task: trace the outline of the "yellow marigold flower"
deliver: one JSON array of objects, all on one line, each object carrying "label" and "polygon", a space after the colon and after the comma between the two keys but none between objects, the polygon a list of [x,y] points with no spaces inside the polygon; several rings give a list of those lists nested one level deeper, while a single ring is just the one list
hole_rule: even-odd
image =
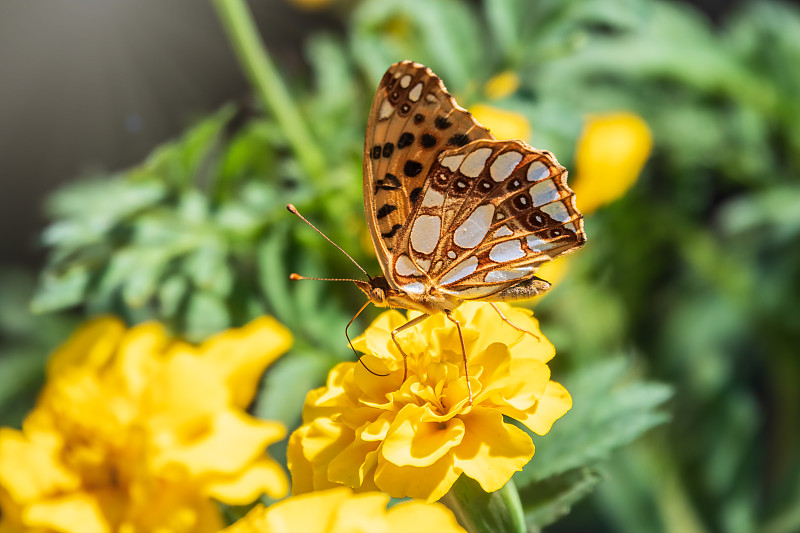
[{"label": "yellow marigold flower", "polygon": [[386,509],[389,497],[380,493],[353,494],[351,490],[342,487],[288,498],[267,508],[262,505],[257,506],[244,517],[220,533],[399,533],[415,532],[466,533],[458,524],[450,510],[440,504],[428,504],[417,502],[405,502]]},{"label": "yellow marigold flower", "polygon": [[531,133],[531,129],[530,124],[524,116],[518,113],[501,109],[496,107],[485,104],[477,104],[469,108],[469,110],[477,121],[491,130],[492,134],[501,139],[516,139],[525,140],[529,138]]},{"label": "yellow marigold flower", "polygon": [[198,346],[170,339],[162,326],[151,322],[127,329],[118,318],[104,317],[85,324],[52,356],[48,369],[48,380],[33,412],[25,420],[22,431],[0,428],[0,531],[49,531],[87,533],[126,532],[154,532],[197,533],[217,531],[223,525],[215,499],[231,504],[250,503],[264,492],[276,498],[286,494],[288,482],[280,466],[265,453],[266,448],[286,435],[280,423],[255,419],[244,411],[254,395],[259,378],[265,367],[290,347],[291,335],[272,318],[260,318],[241,328],[220,333]]},{"label": "yellow marigold flower", "polygon": [[547,433],[553,423],[571,407],[571,397],[561,385],[550,380],[549,362],[555,350],[540,332],[529,310],[502,305],[503,312],[514,324],[537,335],[539,340],[504,323],[489,304],[466,302],[453,312],[462,325],[474,402],[469,406],[458,331],[442,314],[435,315],[397,336],[408,357],[408,377],[402,384],[403,358],[391,339],[390,332],[407,321],[396,309],[382,314],[354,343],[367,367],[377,373],[390,373],[387,377],[374,376],[356,362],[341,363],[331,370],[326,385],[307,394],[302,426],[290,436],[288,456],[295,494],[343,485],[363,491],[381,490],[395,497],[411,497],[434,502],[443,496],[462,473],[478,481],[486,492],[498,490],[531,459],[535,448],[527,433],[503,419],[504,415],[517,420],[539,435]]},{"label": "yellow marigold flower", "polygon": [[500,100],[514,93],[519,88],[520,82],[518,75],[512,71],[506,71],[495,76],[488,81],[484,87],[484,91],[487,97],[492,100]]},{"label": "yellow marigold flower", "polygon": [[577,206],[585,215],[622,196],[636,181],[648,157],[652,147],[652,135],[647,125],[641,117],[628,111],[589,116],[577,146],[576,161],[576,181],[571,186],[576,194]]}]

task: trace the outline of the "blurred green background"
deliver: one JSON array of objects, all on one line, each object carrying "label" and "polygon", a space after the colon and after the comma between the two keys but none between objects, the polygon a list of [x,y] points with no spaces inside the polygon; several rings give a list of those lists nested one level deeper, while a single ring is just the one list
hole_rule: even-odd
[{"label": "blurred green background", "polygon": [[[342,330],[363,299],[351,284],[288,283],[288,273],[351,277],[357,273],[345,258],[283,209],[290,201],[371,272],[379,272],[366,232],[361,195],[361,161],[367,110],[381,75],[392,62],[410,58],[432,67],[464,107],[482,104],[513,113],[530,123],[529,144],[552,151],[571,172],[583,126],[592,114],[623,111],[641,116],[652,131],[653,152],[634,186],[622,197],[586,216],[587,246],[572,258],[552,292],[531,304],[557,351],[552,374],[572,392],[576,405],[539,445],[532,464],[516,478],[531,525],[553,531],[789,533],[800,530],[800,51],[800,11],[795,4],[769,1],[697,6],[654,0],[483,0],[384,0],[250,3],[276,69],[266,83],[250,86],[225,35],[235,31],[236,22],[216,15],[215,4],[74,2],[60,23],[14,1],[0,6],[0,47],[10,88],[27,88],[26,107],[2,98],[9,120],[3,127],[4,267],[0,273],[0,424],[18,426],[35,399],[47,354],[84,317],[103,312],[116,312],[132,323],[156,317],[180,335],[196,340],[264,313],[273,314],[295,333],[295,348],[268,373],[254,412],[296,426],[305,393],[338,361],[351,357]],[[503,73],[513,73],[520,84],[509,94],[491,96],[485,84]],[[57,50],[86,64],[84,70],[52,69]],[[25,227],[34,227],[42,204],[49,224],[34,244]],[[76,181],[41,200],[36,194],[55,185],[56,178]],[[571,174],[571,181],[598,174],[585,167]],[[99,101],[114,119],[96,119]],[[82,28],[92,28],[91,40],[76,38]],[[620,156],[610,152],[598,169]]]}]

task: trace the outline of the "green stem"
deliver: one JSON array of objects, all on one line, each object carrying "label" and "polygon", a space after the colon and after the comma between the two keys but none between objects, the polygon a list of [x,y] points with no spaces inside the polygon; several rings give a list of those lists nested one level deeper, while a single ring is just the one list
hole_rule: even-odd
[{"label": "green stem", "polygon": [[240,63],[252,86],[261,102],[272,114],[285,135],[296,158],[303,170],[312,181],[322,181],[324,168],[324,158],[308,129],[286,86],[277,71],[259,35],[246,2],[242,0],[212,0],[220,20],[236,53]]},{"label": "green stem", "polygon": [[513,481],[509,480],[501,489],[492,493],[487,493],[483,491],[478,482],[462,474],[447,494],[440,501],[452,510],[461,525],[471,533],[526,533],[526,528],[524,515],[518,493]]}]

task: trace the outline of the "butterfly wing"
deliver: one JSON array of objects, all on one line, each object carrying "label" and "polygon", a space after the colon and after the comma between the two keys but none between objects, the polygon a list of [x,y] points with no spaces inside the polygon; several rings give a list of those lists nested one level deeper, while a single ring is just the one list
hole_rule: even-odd
[{"label": "butterfly wing", "polygon": [[434,162],[409,225],[401,234],[392,268],[401,288],[413,283],[431,284],[460,299],[491,299],[503,291],[533,278],[535,271],[541,264],[582,245],[586,239],[581,215],[575,205],[574,194],[566,182],[567,173],[550,152],[537,150],[520,141],[479,140],[460,148],[444,152]]},{"label": "butterfly wing", "polygon": [[429,68],[414,62],[404,61],[391,66],[383,77],[377,90],[369,116],[365,142],[363,191],[366,215],[374,247],[384,273],[390,284],[397,288],[391,267],[400,232],[418,201],[431,168],[442,151],[463,146],[477,139],[494,139],[488,130],[476,122],[466,110],[458,106],[441,81]]}]

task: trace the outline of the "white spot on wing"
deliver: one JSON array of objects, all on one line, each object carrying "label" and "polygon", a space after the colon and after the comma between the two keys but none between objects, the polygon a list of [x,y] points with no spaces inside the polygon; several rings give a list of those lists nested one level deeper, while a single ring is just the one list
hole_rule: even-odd
[{"label": "white spot on wing", "polygon": [[437,207],[443,205],[444,201],[444,196],[439,192],[435,190],[431,187],[429,187],[423,199],[422,207]]},{"label": "white spot on wing", "polygon": [[472,248],[478,245],[483,239],[490,227],[495,208],[492,204],[485,204],[476,208],[464,222],[455,230],[453,239],[456,244],[463,248]]},{"label": "white spot on wing", "polygon": [[466,156],[464,155],[456,155],[444,157],[441,161],[441,165],[449,169],[453,172],[457,170],[459,166]]},{"label": "white spot on wing", "polygon": [[419,266],[423,271],[427,272],[429,271],[431,262],[430,259],[426,259],[428,260],[421,260],[417,262]]},{"label": "white spot on wing", "polygon": [[520,241],[516,240],[512,240],[499,243],[492,247],[489,256],[490,260],[500,263],[506,262],[522,258],[525,254],[522,249]]},{"label": "white spot on wing", "polygon": [[527,243],[531,250],[535,252],[542,252],[552,247],[552,245],[546,241],[540,239],[534,235],[529,235],[527,238]]},{"label": "white spot on wing", "polygon": [[413,282],[400,287],[406,292],[416,294],[423,294],[425,290],[425,286],[420,282]]},{"label": "white spot on wing", "polygon": [[492,152],[491,148],[485,147],[476,150],[468,154],[462,164],[461,163],[460,172],[464,175],[470,177],[477,177],[485,167],[486,161]]},{"label": "white spot on wing", "polygon": [[564,206],[562,202],[555,202],[545,206],[541,208],[543,212],[549,215],[554,219],[560,222],[564,223],[570,220],[569,213],[565,206]]},{"label": "white spot on wing", "polygon": [[421,276],[422,272],[416,267],[408,255],[404,254],[399,257],[395,264],[395,270],[399,275],[404,276]]},{"label": "white spot on wing", "polygon": [[513,235],[513,231],[506,225],[503,225],[503,226],[496,231],[495,230],[494,237],[496,238]]},{"label": "white spot on wing", "polygon": [[452,251],[448,251],[447,256],[452,259],[456,258],[456,254],[455,252],[451,250]]},{"label": "white spot on wing", "polygon": [[565,224],[564,227],[565,228],[570,231],[574,233],[576,233],[577,230],[575,224],[572,222]]},{"label": "white spot on wing", "polygon": [[532,195],[534,205],[546,205],[560,198],[559,192],[552,180],[545,180],[538,183],[531,187],[530,191],[531,197]]},{"label": "white spot on wing", "polygon": [[417,251],[424,254],[432,253],[438,243],[441,226],[441,220],[438,216],[422,215],[416,219],[412,228],[410,237],[412,247]]},{"label": "white spot on wing", "polygon": [[451,284],[468,276],[477,270],[478,260],[476,256],[472,256],[462,262],[457,264],[441,281],[441,285],[446,285]]},{"label": "white spot on wing", "polygon": [[412,79],[410,75],[404,75],[400,80],[400,85],[402,88],[406,88],[410,85],[411,79]]},{"label": "white spot on wing", "polygon": [[514,151],[510,151],[502,154],[495,159],[490,168],[490,172],[493,180],[497,182],[501,182],[508,178],[516,167],[523,157],[521,153]]},{"label": "white spot on wing", "polygon": [[535,161],[528,167],[527,178],[528,181],[539,181],[548,177],[550,173],[548,168],[545,164],[540,161]]},{"label": "white spot on wing", "polygon": [[423,83],[419,82],[412,88],[408,95],[409,100],[414,101],[414,102],[418,101],[421,95],[423,87]]},{"label": "white spot on wing", "polygon": [[485,275],[484,281],[488,283],[508,281],[521,278],[530,272],[531,268],[522,268],[524,269],[501,270],[491,271]]},{"label": "white spot on wing", "polygon": [[384,100],[379,111],[379,120],[384,120],[388,118],[394,112],[394,108],[388,100]]},{"label": "white spot on wing", "polygon": [[433,94],[430,94],[426,95],[426,101],[430,103],[432,103],[436,102],[436,98]]}]

